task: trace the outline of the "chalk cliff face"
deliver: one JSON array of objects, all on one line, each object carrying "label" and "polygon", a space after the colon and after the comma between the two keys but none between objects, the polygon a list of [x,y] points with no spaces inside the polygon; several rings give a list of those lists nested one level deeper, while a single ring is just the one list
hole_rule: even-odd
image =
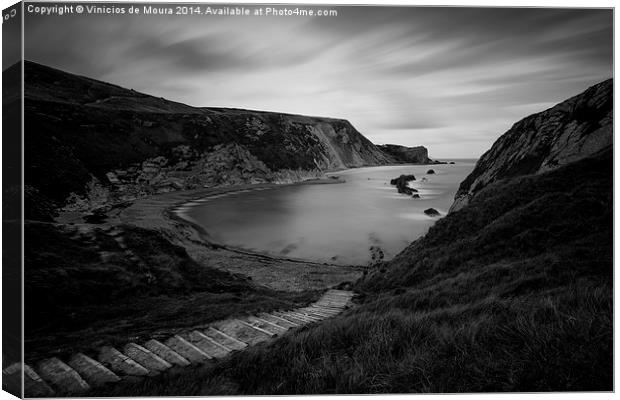
[{"label": "chalk cliff face", "polygon": [[522,175],[537,174],[552,170],[595,154],[613,144],[613,80],[610,79],[591,87],[582,93],[563,102],[547,110],[527,117],[518,122],[495,142],[491,148],[481,157],[472,173],[461,184],[450,211],[457,211],[467,204],[471,198],[484,187],[498,180]]},{"label": "chalk cliff face", "polygon": [[26,184],[60,205],[66,204],[69,197],[74,201],[93,195],[95,187],[99,199],[104,192],[109,195],[106,201],[121,200],[152,193],[201,187],[264,182],[286,183],[323,176],[324,171],[343,168],[382,165],[393,162],[392,158],[380,150],[345,120],[236,109],[198,108],[139,93],[133,90],[75,75],[27,61],[25,65],[26,161]]},{"label": "chalk cliff face", "polygon": [[428,157],[428,150],[423,146],[409,147],[393,144],[377,145],[377,147],[385,153],[392,157],[396,163],[430,164],[431,163],[436,163]]}]

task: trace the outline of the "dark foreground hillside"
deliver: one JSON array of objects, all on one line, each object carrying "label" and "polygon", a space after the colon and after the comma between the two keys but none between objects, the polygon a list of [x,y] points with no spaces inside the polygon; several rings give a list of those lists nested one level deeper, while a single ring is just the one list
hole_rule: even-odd
[{"label": "dark foreground hillside", "polygon": [[355,289],[362,294],[359,307],[322,325],[298,330],[268,345],[256,347],[220,362],[190,372],[112,387],[97,395],[161,395],[277,394],[521,391],[613,390],[612,286],[613,260],[613,153],[610,147],[596,155],[543,174],[518,177],[493,183],[481,190],[466,207],[445,217],[392,261],[378,267],[358,283]]},{"label": "dark foreground hillside", "polygon": [[[270,290],[254,284],[248,278],[199,264],[190,257],[185,249],[170,242],[160,232],[124,225],[108,230],[97,228],[78,229],[73,226],[27,221],[24,230],[26,244],[25,251],[25,350],[27,363],[49,356],[64,356],[79,351],[94,353],[100,346],[123,344],[130,338],[150,338],[157,333],[163,334],[229,317],[307,304],[319,296],[312,291],[294,293]],[[14,223],[9,232],[18,229]]]}]

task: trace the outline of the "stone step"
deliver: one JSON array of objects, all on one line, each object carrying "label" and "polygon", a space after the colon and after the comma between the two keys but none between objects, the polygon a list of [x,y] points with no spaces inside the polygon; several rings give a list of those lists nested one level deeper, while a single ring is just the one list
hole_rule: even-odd
[{"label": "stone step", "polygon": [[98,360],[107,367],[116,373],[133,376],[145,376],[149,374],[149,372],[146,368],[111,346],[105,346],[100,349]]},{"label": "stone step", "polygon": [[348,303],[338,303],[326,301],[320,301],[314,304],[315,305],[325,307],[331,307],[329,308],[340,309],[338,310],[345,308]]},{"label": "stone step", "polygon": [[325,303],[333,303],[344,304],[351,300],[347,299],[344,299],[334,298],[325,297],[320,299],[314,304]]},{"label": "stone step", "polygon": [[166,345],[179,354],[188,360],[192,363],[203,363],[211,358],[210,356],[194,345],[180,336],[179,335],[175,335],[165,341],[165,345]]},{"label": "stone step", "polygon": [[241,350],[247,347],[247,343],[243,342],[220,331],[212,327],[208,327],[203,333],[207,336],[211,338],[215,341],[229,349],[234,350]]},{"label": "stone step", "polygon": [[220,321],[213,324],[214,328],[231,337],[248,344],[249,345],[254,345],[269,339],[272,335],[257,330],[246,324],[244,324],[237,320],[233,319],[230,320]]},{"label": "stone step", "polygon": [[324,297],[328,296],[333,297],[339,297],[348,298],[352,298],[354,294],[351,292],[340,292],[332,290],[328,290],[323,296]]},{"label": "stone step", "polygon": [[336,289],[331,289],[326,292],[328,294],[338,294],[346,296],[353,296],[353,292],[349,291],[340,290]]},{"label": "stone step", "polygon": [[341,298],[327,297],[323,297],[325,298],[321,298],[318,302],[328,302],[344,304],[350,301],[350,299],[348,298]]},{"label": "stone step", "polygon": [[350,301],[351,297],[341,296],[325,295],[327,296],[323,296],[319,301],[328,301],[341,302],[345,302]]},{"label": "stone step", "polygon": [[277,335],[285,332],[291,328],[286,328],[260,318],[252,316],[245,317],[244,321],[252,325],[272,333]]},{"label": "stone step", "polygon": [[323,296],[319,301],[325,301],[323,300],[334,301],[339,302],[339,301],[343,302],[350,301],[351,298],[347,296],[343,296],[325,295],[327,296]]},{"label": "stone step", "polygon": [[195,330],[180,336],[185,338],[197,347],[213,358],[222,358],[230,354],[231,350],[223,345],[220,344],[211,338],[201,332]]},{"label": "stone step", "polygon": [[294,328],[299,326],[299,325],[295,323],[277,316],[270,314],[263,313],[259,314],[260,318],[278,325],[279,326],[281,326],[285,328]]},{"label": "stone step", "polygon": [[319,300],[324,300],[343,301],[350,301],[352,296],[346,296],[336,295],[328,293]]},{"label": "stone step", "polygon": [[307,311],[305,311],[301,309],[298,309],[294,311],[304,316],[308,316],[308,317],[316,319],[318,321],[320,321],[326,318],[328,318],[324,315],[318,314]]},{"label": "stone step", "polygon": [[304,309],[300,309],[301,312],[313,314],[318,315],[324,318],[328,318],[333,316],[337,314],[333,312],[329,312],[318,309],[310,308],[306,308]]},{"label": "stone step", "polygon": [[44,381],[42,379],[31,367],[24,363],[24,391],[25,397],[46,397],[53,396],[55,393],[53,389]]},{"label": "stone step", "polygon": [[320,309],[326,312],[331,312],[336,313],[340,312],[343,308],[346,308],[344,306],[340,306],[336,307],[337,306],[332,306],[315,303],[316,304],[312,304],[305,308],[311,308]]},{"label": "stone step", "polygon": [[81,353],[77,353],[71,357],[67,364],[81,375],[88,384],[94,387],[102,386],[107,383],[117,382],[121,379],[114,373],[100,363]]},{"label": "stone step", "polygon": [[76,371],[56,357],[40,361],[37,369],[41,378],[52,385],[59,393],[74,394],[80,394],[91,388],[88,384]]},{"label": "stone step", "polygon": [[328,312],[320,310],[309,310],[309,312],[312,312],[324,316],[324,319],[329,318],[331,318],[341,313],[337,312],[335,313],[331,312]]},{"label": "stone step", "polygon": [[325,303],[345,304],[351,301],[350,299],[342,298],[331,298],[325,297],[327,298],[320,299],[318,303],[324,302]]},{"label": "stone step", "polygon": [[187,359],[157,340],[151,339],[144,344],[144,347],[168,362],[171,364],[183,367],[192,364]]},{"label": "stone step", "polygon": [[296,311],[288,311],[287,314],[288,314],[306,321],[311,322],[316,322],[320,319],[319,318],[308,316]]},{"label": "stone step", "polygon": [[242,318],[241,319],[237,319],[237,321],[242,323],[249,327],[262,333],[272,338],[277,336],[282,331],[276,330],[276,328],[267,329],[263,329],[260,325],[264,325],[260,323],[251,323],[246,320],[247,319]]},{"label": "stone step", "polygon": [[339,299],[331,298],[325,297],[327,298],[322,298],[318,300],[315,304],[321,304],[323,303],[328,304],[332,303],[337,304],[345,304],[351,301],[349,300],[351,299]]},{"label": "stone step", "polygon": [[349,295],[342,295],[330,293],[327,293],[327,294],[321,297],[321,299],[326,299],[342,301],[346,301],[350,300],[353,296]]},{"label": "stone step", "polygon": [[345,304],[322,303],[315,303],[317,304],[313,304],[313,306],[322,308],[336,312],[340,312],[346,308],[347,308],[347,305]]},{"label": "stone step", "polygon": [[321,298],[319,301],[325,300],[334,301],[340,301],[344,302],[352,300],[350,296],[342,296],[326,295],[322,297]]},{"label": "stone step", "polygon": [[305,308],[305,309],[318,311],[327,314],[331,315],[335,315],[341,312],[343,310],[339,309],[331,308],[318,305],[312,305],[310,306]]},{"label": "stone step", "polygon": [[129,343],[123,347],[123,353],[144,367],[149,371],[149,375],[153,376],[172,367],[172,365],[162,358],[143,347],[134,343]]},{"label": "stone step", "polygon": [[303,326],[309,323],[310,321],[293,316],[289,314],[277,311],[275,311],[271,314],[277,317],[282,318],[298,325],[299,326]]},{"label": "stone step", "polygon": [[294,318],[298,320],[303,322],[304,326],[305,325],[315,322],[317,322],[312,319],[311,319],[293,311],[285,311],[287,312],[282,312],[278,314],[282,316],[291,319],[289,318]]}]

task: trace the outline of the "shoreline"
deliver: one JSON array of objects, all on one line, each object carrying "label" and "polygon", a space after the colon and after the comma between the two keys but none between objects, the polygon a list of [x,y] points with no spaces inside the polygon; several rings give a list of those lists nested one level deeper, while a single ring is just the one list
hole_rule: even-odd
[{"label": "shoreline", "polygon": [[[338,172],[359,170],[364,168],[387,167],[414,167],[436,165],[438,163],[428,164],[420,164],[405,163],[374,166],[367,166],[326,171],[326,178],[309,179],[304,181],[279,184],[275,183],[267,183],[236,185],[171,192],[147,197],[139,200],[147,200],[154,197],[173,196],[169,204],[162,208],[162,214],[168,219],[192,230],[197,237],[193,238],[202,242],[213,249],[220,249],[248,256],[259,257],[265,260],[276,261],[283,261],[301,264],[308,264],[333,267],[334,268],[351,268],[363,271],[367,266],[363,264],[340,264],[309,259],[288,257],[284,255],[274,254],[267,251],[246,248],[239,246],[234,246],[215,241],[207,228],[188,216],[187,212],[192,208],[201,205],[204,201],[217,197],[223,197],[227,195],[286,187],[306,185],[338,184],[347,182],[342,177],[337,176]],[[125,221],[132,224],[138,221]]]},{"label": "shoreline", "polygon": [[334,264],[329,262],[295,258],[227,245],[215,242],[204,227],[184,216],[179,210],[200,204],[199,200],[229,193],[279,188],[289,186],[345,183],[342,178],[333,176],[343,171],[372,167],[385,167],[420,166],[432,164],[388,164],[390,165],[368,166],[326,171],[326,177],[282,184],[272,183],[247,184],[185,190],[156,194],[133,200],[131,205],[108,214],[108,219],[100,224],[84,223],[80,215],[68,213],[57,218],[58,222],[102,228],[126,224],[159,231],[168,239],[185,249],[191,257],[204,265],[244,275],[254,280],[257,284],[278,290],[293,290],[324,289],[345,282],[351,282],[359,279],[367,266],[361,265]]},{"label": "shoreline", "polygon": [[[208,232],[202,227],[177,215],[173,210],[198,199],[237,191],[275,188],[292,185],[301,185],[316,184],[316,180],[286,184],[267,184],[241,185],[170,192],[135,200],[133,204],[119,212],[99,227],[127,224],[159,231],[174,243],[184,248],[193,259],[206,266],[224,270],[250,277],[255,284],[276,290],[293,291],[324,289],[336,286],[344,282],[354,282],[362,276],[363,266],[333,264],[276,256],[244,249],[238,249],[214,243],[209,239]],[[318,184],[337,184],[343,181],[327,178]]]},{"label": "shoreline", "polygon": [[304,181],[285,184],[257,184],[250,188],[246,188],[246,185],[238,185],[227,187],[231,190],[207,194],[191,200],[171,205],[163,211],[167,217],[190,227],[196,231],[196,232],[205,243],[214,248],[223,249],[243,254],[262,257],[273,260],[282,260],[291,262],[322,265],[331,265],[339,267],[352,268],[363,268],[363,265],[351,265],[333,264],[307,259],[287,257],[275,255],[264,251],[254,250],[236,246],[232,246],[222,243],[215,242],[210,236],[206,228],[189,218],[184,213],[192,208],[200,205],[204,200],[227,195],[273,189],[284,187],[308,185],[316,185],[339,184],[345,183],[345,181],[339,178],[328,178],[326,179],[313,179]]},{"label": "shoreline", "polygon": [[[388,167],[423,167],[441,164],[449,166],[449,162],[435,163],[429,164],[414,164],[410,163],[369,166],[331,170],[326,173],[327,178],[309,179],[304,181],[282,184],[269,183],[248,185],[239,185],[215,188],[203,194],[197,193],[193,198],[170,205],[165,211],[169,218],[192,228],[204,242],[215,248],[219,248],[243,254],[259,256],[269,259],[276,259],[302,263],[308,263],[341,267],[368,268],[365,263],[354,264],[334,263],[328,260],[319,260],[296,258],[271,252],[267,250],[247,248],[242,245],[231,245],[215,240],[211,234],[208,227],[204,226],[188,215],[192,208],[198,207],[208,200],[223,197],[230,195],[292,186],[346,183],[346,181],[342,176],[338,176],[339,172],[363,170],[367,168]],[[448,215],[447,209],[441,209],[441,216]],[[423,214],[426,218],[434,220],[437,218]]]}]

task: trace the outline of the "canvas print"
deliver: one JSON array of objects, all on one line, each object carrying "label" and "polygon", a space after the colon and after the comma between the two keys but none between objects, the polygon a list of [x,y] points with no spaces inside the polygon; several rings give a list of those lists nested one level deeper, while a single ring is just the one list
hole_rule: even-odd
[{"label": "canvas print", "polygon": [[23,2],[7,8],[3,15],[3,230],[4,327],[3,389],[24,397],[105,397],[613,391],[613,8],[442,7],[302,4],[71,2]]}]

